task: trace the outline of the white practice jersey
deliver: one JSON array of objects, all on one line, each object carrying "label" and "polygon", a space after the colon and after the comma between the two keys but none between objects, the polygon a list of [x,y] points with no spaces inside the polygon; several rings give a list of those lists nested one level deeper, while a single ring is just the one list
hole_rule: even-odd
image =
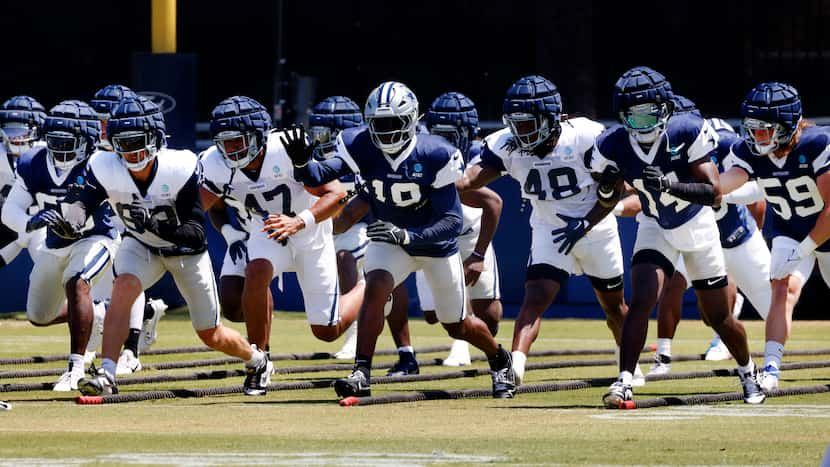
[{"label": "white practice jersey", "polygon": [[530,200],[533,210],[530,221],[531,225],[545,224],[556,225],[565,224],[556,214],[574,217],[584,217],[593,207],[597,199],[596,192],[596,183],[591,174],[590,169],[585,166],[585,155],[592,150],[596,137],[604,130],[603,124],[581,117],[567,120],[561,123],[562,131],[555,148],[543,157],[523,151],[516,145],[509,129],[503,129],[488,136],[485,140],[486,146],[476,163],[501,170],[516,179],[522,187],[522,196]]},{"label": "white practice jersey", "polygon": [[[242,224],[249,232],[260,231],[263,226],[263,218],[270,214],[284,214],[292,216],[311,207],[319,199],[306,191],[303,184],[295,180],[292,163],[279,139],[280,132],[274,130],[268,135],[264,159],[257,179],[251,179],[243,170],[227,168],[222,155],[214,145],[202,154],[202,162],[204,174],[203,187],[222,199],[227,205],[237,209]],[[293,236],[299,238],[305,235],[310,235],[316,229],[304,229]]]},{"label": "white practice jersey", "polygon": [[[0,206],[4,202],[16,180],[16,175],[15,158],[8,153],[5,145],[0,144],[0,196]],[[36,141],[33,146],[32,151],[36,151],[40,148],[45,147],[45,143],[41,141]]]},{"label": "white practice jersey", "polygon": [[92,155],[88,163],[89,173],[94,177],[94,181],[88,179],[88,183],[97,184],[105,193],[106,198],[115,212],[122,221],[128,234],[146,245],[157,248],[172,248],[177,246],[142,228],[137,228],[127,209],[130,205],[143,207],[162,224],[172,224],[176,227],[182,223],[178,217],[176,206],[177,199],[182,195],[183,189],[190,191],[193,185],[193,180],[200,181],[201,171],[197,156],[192,151],[163,148],[157,151],[156,160],[157,168],[145,195],[140,191],[126,167],[115,152],[99,151]]}]

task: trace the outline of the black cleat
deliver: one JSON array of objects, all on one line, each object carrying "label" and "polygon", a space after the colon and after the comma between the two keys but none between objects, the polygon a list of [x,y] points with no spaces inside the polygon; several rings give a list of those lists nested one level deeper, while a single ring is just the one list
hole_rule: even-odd
[{"label": "black cleat", "polygon": [[387,371],[387,376],[394,376],[419,375],[419,366],[414,353],[399,351],[399,361]]},{"label": "black cleat", "polygon": [[243,385],[244,389],[244,394],[250,396],[261,396],[267,394],[267,389],[270,384],[270,377],[274,372],[274,368],[270,358],[270,354],[267,352],[265,357],[257,367],[245,367],[246,375]]},{"label": "black cleat", "polygon": [[366,374],[362,369],[356,368],[348,377],[335,380],[334,384],[334,388],[338,396],[342,398],[351,397],[366,397],[371,395],[369,379]]},{"label": "black cleat", "polygon": [[118,394],[118,387],[114,379],[103,370],[103,367],[95,371],[93,376],[86,378],[82,378],[78,383],[78,389],[83,395],[92,396],[102,396]]},{"label": "black cleat", "polygon": [[499,399],[514,398],[516,390],[515,374],[512,366],[512,358],[510,354],[500,347],[499,352],[503,354],[504,366],[496,370],[491,370],[492,382],[492,394],[493,398]]}]

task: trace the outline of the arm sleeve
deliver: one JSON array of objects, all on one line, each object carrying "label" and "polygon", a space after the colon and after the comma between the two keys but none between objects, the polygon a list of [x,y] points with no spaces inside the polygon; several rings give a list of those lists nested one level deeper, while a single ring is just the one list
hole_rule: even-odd
[{"label": "arm sleeve", "polygon": [[507,172],[507,170],[501,158],[492,151],[486,143],[479,156],[475,160],[470,163],[498,170],[503,174]]},{"label": "arm sleeve", "polygon": [[676,197],[692,203],[708,206],[712,206],[715,201],[715,191],[713,186],[707,183],[699,182],[686,183],[676,182],[669,185],[668,193]]},{"label": "arm sleeve", "polygon": [[294,176],[296,180],[311,187],[317,187],[325,184],[337,179],[342,176],[353,172],[350,166],[339,155],[323,161],[310,160],[308,164],[303,167],[294,167]]},{"label": "arm sleeve", "polygon": [[177,226],[165,223],[160,224],[158,234],[163,239],[187,248],[198,249],[204,246],[206,239],[204,224],[204,216],[199,195],[201,172],[197,170],[186,183],[179,192],[175,204],[176,212],[180,222]]},{"label": "arm sleeve", "polygon": [[763,200],[765,197],[764,192],[756,181],[749,181],[734,191],[723,196],[723,201],[732,204],[748,205]]},{"label": "arm sleeve", "polygon": [[457,191],[452,183],[434,191],[431,198],[433,216],[430,224],[424,227],[407,229],[411,245],[417,246],[431,244],[449,240],[456,237],[461,233],[462,222],[460,203]]},{"label": "arm sleeve", "polygon": [[26,226],[31,216],[28,215],[27,211],[34,201],[34,199],[28,191],[25,184],[19,176],[15,182],[5,202],[2,207],[2,223],[16,232],[22,233],[26,231]]}]

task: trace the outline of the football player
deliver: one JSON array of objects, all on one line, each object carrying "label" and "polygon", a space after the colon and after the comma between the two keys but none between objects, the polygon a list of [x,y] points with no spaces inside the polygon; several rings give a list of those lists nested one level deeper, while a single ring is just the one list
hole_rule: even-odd
[{"label": "football player", "polygon": [[519,182],[523,190],[522,196],[530,201],[533,207],[531,219],[532,243],[525,284],[525,297],[517,317],[513,338],[513,363],[518,383],[523,379],[527,355],[539,332],[542,315],[552,303],[563,284],[571,275],[586,274],[606,315],[606,322],[616,341],[620,343],[620,330],[627,309],[623,295],[623,265],[620,241],[615,216],[594,217],[596,183],[585,163],[592,150],[595,137],[604,129],[602,125],[586,118],[561,119],[561,97],[555,85],[541,76],[531,75],[520,79],[511,85],[503,102],[503,120],[508,127],[488,136],[478,161],[467,169],[465,188],[482,186],[508,173]]},{"label": "football player", "polygon": [[[167,308],[163,300],[145,300],[145,295],[142,291],[131,309],[129,332],[117,364],[116,374],[130,374],[141,370],[142,366],[139,357],[140,352],[149,349],[157,337],[157,324]],[[114,84],[98,89],[89,105],[95,110],[101,123],[102,136],[97,148],[107,151],[112,151],[112,147],[107,137],[107,123],[115,107],[125,98],[137,98],[136,93],[126,86]],[[111,297],[113,278],[111,267],[105,271],[105,276],[92,291],[95,299],[108,303]],[[103,316],[96,313],[92,339],[96,339],[94,350],[100,343],[103,330]],[[112,221],[117,230],[123,235],[125,227],[118,216],[113,216]],[[88,352],[87,359],[94,357],[94,353]]]},{"label": "football player", "polygon": [[636,67],[624,73],[616,83],[613,95],[613,109],[622,123],[605,130],[598,138],[587,164],[599,176],[598,205],[610,211],[616,204],[625,182],[637,189],[644,215],[639,224],[632,262],[632,297],[628,314],[623,324],[619,379],[611,385],[603,400],[606,407],[617,408],[633,398],[632,386],[633,372],[646,338],[649,314],[656,304],[681,255],[696,293],[703,320],[719,334],[736,361],[746,403],[762,403],[765,397],[757,382],[755,365],[750,357],[745,330],[731,314],[727,291],[728,284],[713,206],[722,202],[717,168],[709,156],[717,149],[718,135],[714,128],[698,116],[688,113],[673,116],[673,91],[664,76],[647,67]]},{"label": "football player", "polygon": [[[17,161],[20,155],[36,147],[43,147],[42,134],[46,116],[45,108],[36,100],[28,96],[15,96],[4,102],[0,108],[0,209],[15,183]],[[45,239],[45,230],[41,229],[31,233],[17,233],[4,224],[0,226],[0,267],[7,265],[15,259],[22,249],[31,246],[30,251],[36,251]]]},{"label": "football player", "polygon": [[[271,131],[270,116],[261,104],[247,97],[235,96],[222,101],[211,113],[211,132],[216,145],[205,152],[202,159],[205,179],[203,193],[209,206],[218,199],[235,208],[247,227],[247,259],[242,296],[248,339],[261,348],[267,348],[270,336],[270,326],[273,307],[271,303],[269,285],[276,275],[286,271],[295,271],[303,294],[306,314],[312,333],[319,339],[330,342],[338,338],[356,320],[365,287],[363,280],[347,294],[341,297],[337,277],[337,269],[330,217],[338,211],[346,193],[337,180],[314,188],[306,187],[295,179],[291,162],[280,140],[281,132]],[[245,393],[249,395],[265,395],[269,383],[270,371],[262,378],[245,378]],[[234,240],[227,234],[230,251]],[[225,233],[229,228],[227,223],[219,228]]]},{"label": "football player", "polygon": [[[112,212],[107,205],[91,206],[91,218],[77,229],[63,218],[62,211],[66,195],[75,186],[84,183],[87,160],[94,150],[100,136],[100,125],[93,109],[84,102],[71,100],[62,102],[50,110],[43,127],[47,148],[38,148],[23,155],[18,162],[17,170],[18,176],[2,211],[2,222],[22,235],[46,227],[45,246],[33,252],[34,266],[30,275],[27,302],[27,317],[34,325],[45,326],[67,321],[70,332],[70,351],[68,369],[53,387],[54,391],[69,391],[78,389],[78,382],[84,375],[84,356],[91,333],[93,320],[93,305],[90,289],[103,275],[103,271],[110,265],[118,235],[110,220]],[[28,215],[29,208],[35,202],[40,210],[34,215]],[[64,298],[67,302],[66,317],[61,316]]]},{"label": "football player", "polygon": [[830,284],[830,163],[830,131],[824,127],[816,127],[802,117],[802,104],[797,90],[788,84],[770,82],[760,84],[748,93],[741,106],[742,125],[745,132],[745,140],[734,142],[724,164],[729,168],[721,177],[722,191],[730,192],[750,180],[755,180],[762,188],[772,216],[772,236],[771,262],[769,278],[772,282],[772,302],[766,322],[765,364],[761,376],[761,387],[767,391],[777,388],[780,374],[780,365],[785,343],[791,331],[793,309],[798,300],[803,285],[810,276],[816,262],[826,283]]},{"label": "football player", "polygon": [[[744,185],[740,193],[734,192],[724,196],[721,205],[714,209],[727,271],[730,277],[729,296],[734,318],[739,318],[744,299],[742,295],[736,293],[736,286],[746,295],[762,317],[766,319],[770,302],[769,272],[770,256],[769,251],[759,229],[763,224],[766,204],[763,200],[763,194],[755,182]],[[658,307],[658,335],[655,361],[648,375],[667,374],[671,369],[671,343],[681,316],[683,294],[690,283],[686,278],[687,273],[681,259],[678,263],[675,275],[669,280]],[[717,150],[711,154],[711,159],[722,173],[723,159],[729,154],[730,148],[739,138],[727,122],[715,118],[706,120],[719,134]],[[715,336],[704,355],[706,360],[725,360],[731,356],[719,336]],[[694,103],[683,96],[675,95],[675,115],[688,112],[701,116]],[[749,205],[735,204],[736,200]]]},{"label": "football player", "polygon": [[[465,282],[468,288],[468,295],[474,315],[483,320],[494,337],[497,333],[502,311],[498,281],[498,268],[491,242],[496,230],[501,211],[502,200],[496,193],[485,187],[460,193],[462,212],[462,232],[458,239],[459,252],[464,262]],[[466,163],[478,156],[483,144],[476,138],[478,131],[478,112],[472,100],[459,92],[448,92],[434,99],[423,120],[430,134],[442,136],[461,151]],[[410,340],[406,310],[393,309],[388,318],[391,333],[398,347],[399,361],[389,370],[388,375],[395,376],[419,373],[419,367]],[[422,269],[415,273],[419,301],[427,322],[431,324],[438,322],[435,310],[435,300]],[[471,364],[468,342],[455,338],[448,357],[442,361],[444,366],[461,366]]]},{"label": "football player", "polygon": [[460,204],[455,182],[462,177],[463,155],[443,138],[427,134],[416,134],[419,101],[407,86],[398,82],[384,82],[370,93],[363,111],[367,126],[345,130],[338,135],[336,156],[324,161],[312,161],[313,146],[307,143],[302,128],[287,132],[285,146],[295,166],[294,173],[309,185],[318,186],[348,173],[355,173],[366,185],[375,222],[368,227],[367,234],[371,240],[366,255],[366,292],[358,326],[358,344],[354,371],[348,377],[335,381],[335,390],[340,397],[370,395],[370,370],[377,339],[383,327],[385,305],[391,292],[412,272],[423,268],[436,299],[436,311],[439,319],[452,337],[464,339],[484,351],[490,360],[494,398],[513,397],[515,390],[510,354],[496,343],[484,322],[467,312],[462,261],[458,252],[457,239],[462,225]]},{"label": "football player", "polygon": [[247,372],[262,375],[267,371],[267,360],[264,352],[249,344],[239,333],[221,324],[215,282],[206,248],[204,216],[199,199],[201,168],[196,155],[189,151],[167,149],[165,142],[165,122],[160,109],[147,98],[141,96],[123,100],[114,110],[108,124],[109,138],[115,152],[97,152],[88,163],[83,187],[63,211],[71,224],[82,224],[90,212],[106,202],[112,205],[126,227],[125,239],[118,250],[114,268],[116,276],[110,306],[105,319],[102,367],[94,377],[83,379],[78,383],[81,392],[88,395],[112,394],[117,392],[115,359],[128,333],[130,308],[142,291],[170,272],[188,306],[193,326],[198,336],[209,347],[244,360]]}]

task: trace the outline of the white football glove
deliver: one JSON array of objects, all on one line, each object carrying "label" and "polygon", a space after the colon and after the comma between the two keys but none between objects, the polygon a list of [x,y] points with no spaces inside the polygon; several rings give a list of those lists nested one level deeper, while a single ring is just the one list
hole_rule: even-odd
[{"label": "white football glove", "polygon": [[801,262],[811,254],[817,246],[809,235],[796,247],[791,249],[787,256],[786,260],[779,264],[774,271],[771,271],[771,279],[776,280],[785,278],[792,274],[797,268]]},{"label": "white football glove", "polygon": [[86,210],[84,206],[80,201],[78,201],[71,203],[60,203],[61,214],[64,220],[65,220],[78,231],[86,224],[87,216]]}]

